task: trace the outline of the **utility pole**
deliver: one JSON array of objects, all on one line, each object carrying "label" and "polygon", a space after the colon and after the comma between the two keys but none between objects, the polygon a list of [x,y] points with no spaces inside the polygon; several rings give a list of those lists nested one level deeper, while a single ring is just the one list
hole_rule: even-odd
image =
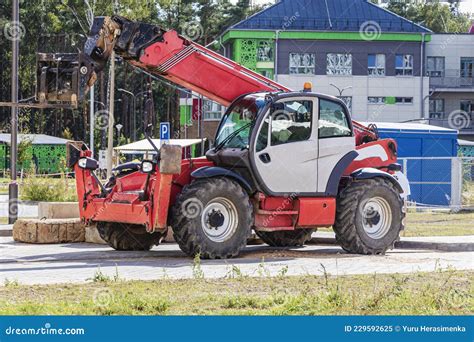
[{"label": "utility pole", "polygon": [[[17,171],[17,156],[18,148],[17,144],[18,128],[18,107],[14,105],[18,104],[18,86],[19,50],[19,41],[21,37],[19,34],[13,34],[12,47],[11,90],[11,101],[13,105],[11,109],[11,133],[10,156],[10,165],[11,181],[9,185],[9,224],[14,224],[18,217],[18,194]],[[12,29],[20,25],[19,16],[19,0],[12,0]]]},{"label": "utility pole", "polygon": [[113,50],[110,57],[111,64],[110,65],[110,76],[109,80],[110,84],[109,85],[110,89],[109,98],[109,106],[108,129],[107,156],[107,178],[111,178],[112,174],[113,160],[112,162],[113,154],[113,146],[114,124],[114,106],[115,100],[114,102],[115,84],[115,53]]}]

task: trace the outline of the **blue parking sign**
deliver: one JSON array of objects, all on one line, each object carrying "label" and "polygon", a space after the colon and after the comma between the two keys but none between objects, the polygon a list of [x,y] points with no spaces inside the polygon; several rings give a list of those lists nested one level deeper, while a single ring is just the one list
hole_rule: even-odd
[{"label": "blue parking sign", "polygon": [[165,142],[163,141],[169,142],[170,138],[170,123],[168,122],[162,122],[164,123],[160,123],[160,138],[161,142]]}]

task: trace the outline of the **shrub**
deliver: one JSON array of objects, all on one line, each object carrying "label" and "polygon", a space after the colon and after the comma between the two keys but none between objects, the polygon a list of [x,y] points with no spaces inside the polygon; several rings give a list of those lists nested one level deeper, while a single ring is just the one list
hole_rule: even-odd
[{"label": "shrub", "polygon": [[77,196],[75,186],[75,181],[70,179],[63,175],[59,178],[53,178],[40,175],[30,174],[24,180],[20,188],[20,196],[22,200],[54,202],[70,202],[77,201]]}]

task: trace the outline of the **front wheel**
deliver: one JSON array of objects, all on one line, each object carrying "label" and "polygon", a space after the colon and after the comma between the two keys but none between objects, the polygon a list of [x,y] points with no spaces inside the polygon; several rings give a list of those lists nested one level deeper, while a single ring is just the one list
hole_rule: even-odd
[{"label": "front wheel", "polygon": [[253,218],[253,207],[248,195],[239,184],[229,178],[209,178],[211,179],[198,180],[185,187],[179,196],[173,208],[171,225],[173,230],[175,239],[183,252],[190,256],[198,255],[205,259],[221,259],[235,257],[246,246],[247,240],[250,235]]},{"label": "front wheel", "polygon": [[382,178],[375,178],[351,183],[339,193],[337,200],[336,222],[333,227],[336,234],[336,239],[343,249],[350,253],[365,254],[384,254],[388,249],[393,248],[395,242],[399,239],[400,231],[404,229],[404,222],[405,214],[403,202],[399,192],[389,180]]},{"label": "front wheel", "polygon": [[147,232],[145,226],[122,223],[108,222],[98,222],[97,227],[100,237],[110,246],[116,250],[125,251],[149,251],[153,246],[158,245],[164,234],[156,232],[151,234]]},{"label": "front wheel", "polygon": [[302,246],[311,239],[312,235],[317,229],[298,229],[291,231],[276,231],[270,232],[260,231],[256,231],[257,236],[261,238],[265,243],[272,247],[297,247]]}]

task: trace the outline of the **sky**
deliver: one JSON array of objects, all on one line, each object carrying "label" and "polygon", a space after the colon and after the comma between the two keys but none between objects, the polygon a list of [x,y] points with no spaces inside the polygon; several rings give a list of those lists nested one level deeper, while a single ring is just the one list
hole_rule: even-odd
[{"label": "sky", "polygon": [[[462,12],[468,12],[472,14],[474,14],[474,0],[463,0],[460,7]],[[254,0],[252,1],[256,4],[261,4],[272,3],[275,1],[273,0]],[[238,0],[233,0],[233,2],[236,2]]]}]

